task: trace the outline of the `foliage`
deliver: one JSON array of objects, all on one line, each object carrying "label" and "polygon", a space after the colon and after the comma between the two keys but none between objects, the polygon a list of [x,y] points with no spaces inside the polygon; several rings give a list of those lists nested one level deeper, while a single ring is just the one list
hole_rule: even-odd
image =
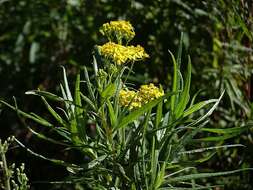
[{"label": "foliage", "polygon": [[[136,60],[126,59],[120,65],[113,59],[102,56],[98,48],[94,50],[93,72],[89,74],[85,66],[83,70],[85,79],[85,86],[82,85],[79,71],[76,77],[74,93],[71,92],[65,69],[63,67],[63,84],[60,85],[62,96],[58,96],[47,91],[35,90],[26,92],[26,94],[39,96],[54,120],[53,122],[34,113],[27,113],[20,110],[16,104],[13,106],[3,101],[0,102],[16,111],[19,116],[32,120],[42,126],[46,127],[61,136],[61,140],[53,139],[46,136],[29,127],[30,131],[39,138],[54,143],[66,146],[67,150],[73,150],[78,152],[82,155],[80,161],[76,163],[70,160],[67,161],[49,158],[34,152],[27,147],[27,151],[41,158],[65,167],[72,174],[69,179],[74,184],[90,189],[164,189],[168,188],[175,189],[179,188],[192,189],[198,188],[205,189],[211,189],[210,185],[202,184],[199,179],[231,174],[241,171],[248,170],[248,168],[212,173],[198,171],[197,166],[201,163],[207,161],[218,149],[243,146],[239,144],[207,147],[202,145],[211,138],[216,142],[239,134],[249,127],[252,127],[250,123],[239,128],[219,129],[211,129],[206,127],[210,116],[219,104],[224,93],[217,99],[212,99],[195,103],[195,98],[190,98],[191,72],[191,61],[188,57],[187,71],[184,78],[180,72],[182,47],[180,47],[177,61],[170,51],[174,69],[172,84],[172,91],[164,93],[153,85],[141,87],[136,96],[141,96],[141,105],[136,107],[131,106],[135,97],[133,97],[128,106],[120,104],[121,91],[130,87],[127,81],[128,77],[132,72],[132,67]],[[203,138],[197,138],[198,134],[206,131],[223,135]],[[58,111],[50,105],[49,101],[65,103]],[[113,57],[119,55],[116,49],[114,52],[109,51]],[[116,37],[115,43],[123,44]],[[20,141],[16,140],[19,145],[26,148]],[[200,153],[197,160],[194,153]],[[196,144],[201,143],[201,148]]]},{"label": "foliage", "polygon": [[[13,95],[17,97],[18,102],[22,102],[24,110],[32,110],[36,104],[36,113],[47,118],[48,116],[37,101],[32,98],[25,102],[23,95],[25,90],[37,88],[54,91],[59,94],[61,89],[56,87],[60,78],[58,70],[59,64],[68,67],[67,71],[70,79],[85,65],[88,71],[91,71],[90,63],[92,59],[92,49],[95,43],[100,44],[105,41],[100,39],[97,30],[105,21],[125,18],[134,24],[137,38],[133,39],[133,44],[140,44],[145,47],[150,56],[146,63],[135,65],[135,75],[129,75],[128,81],[137,84],[152,82],[162,84],[166,91],[171,91],[172,69],[167,51],[168,47],[172,52],[176,52],[180,42],[180,32],[185,33],[182,37],[183,51],[191,55],[192,63],[192,80],[191,84],[192,92],[200,91],[197,98],[205,99],[217,97],[226,89],[226,93],[208,124],[207,128],[227,128],[234,127],[238,129],[252,120],[252,81],[252,4],[250,0],[219,0],[215,1],[169,0],[158,1],[144,0],[132,0],[123,2],[115,0],[75,1],[70,0],[52,1],[2,0],[0,4],[0,21],[1,25],[0,34],[0,83],[1,89],[0,96],[9,100]],[[251,167],[253,153],[250,148],[226,149],[225,155],[220,153],[200,168],[215,168],[220,171],[228,168]],[[16,121],[16,116],[5,110],[1,115],[0,121],[2,125],[7,127],[1,129],[1,138],[6,137],[14,133],[18,136],[28,132],[19,127],[20,122]],[[239,136],[234,134],[235,138],[216,142],[218,146],[224,143],[241,143],[248,147],[252,146],[252,129],[247,129]],[[228,185],[228,189],[236,189],[244,187],[235,187],[236,180],[225,179],[224,183]],[[246,174],[238,177],[243,181],[251,186],[249,180],[252,176]],[[187,62],[187,56],[182,56],[182,62]],[[59,106],[60,102],[53,102],[53,106]],[[26,142],[32,142],[27,134]],[[48,131],[38,127],[39,131]],[[181,70],[187,68],[182,66]]]}]

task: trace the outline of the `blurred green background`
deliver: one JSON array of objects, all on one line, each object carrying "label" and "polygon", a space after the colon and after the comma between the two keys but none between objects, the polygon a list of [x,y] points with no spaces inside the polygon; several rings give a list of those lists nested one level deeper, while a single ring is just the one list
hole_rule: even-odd
[{"label": "blurred green background", "polygon": [[[136,36],[132,43],[144,46],[151,58],[143,63],[135,64],[135,77],[131,78],[132,82],[138,84],[149,82],[160,83],[169,90],[171,86],[171,78],[172,64],[168,53],[168,49],[176,55],[181,35],[183,31],[183,61],[190,55],[192,60],[193,68],[192,95],[201,89],[198,99],[217,98],[225,88],[227,92],[219,108],[212,117],[210,127],[227,127],[239,126],[253,119],[252,111],[253,85],[252,75],[253,69],[253,51],[252,47],[253,35],[253,4],[251,0],[218,0],[214,1],[194,0],[131,0],[126,1],[114,0],[22,0],[0,0],[0,98],[13,103],[13,95],[17,100],[18,106],[26,111],[34,111],[43,115],[44,109],[37,99],[24,95],[25,91],[38,88],[56,93],[60,92],[58,86],[61,79],[61,65],[67,68],[70,79],[74,76],[78,67],[91,66],[93,46],[97,44],[103,44],[105,39],[98,32],[100,26],[105,22],[122,19],[130,21],[135,28]],[[210,160],[200,167],[212,171],[223,171],[246,167],[253,167],[253,148],[252,131],[248,130],[239,136],[223,141],[218,144],[235,143],[245,144],[245,148],[224,150],[220,151]],[[8,156],[10,161],[18,163],[25,162],[32,185],[32,189],[52,189],[63,188],[58,185],[43,183],[47,181],[56,181],[67,176],[67,172],[62,168],[54,166],[50,163],[35,158],[22,149],[13,147]],[[52,146],[33,137],[25,128],[15,112],[0,107],[0,138],[4,139],[11,135],[15,135],[30,148],[45,155],[65,159],[69,156],[62,153],[62,147]],[[252,181],[253,173],[241,173],[234,176],[215,178],[217,184],[225,184],[224,189],[253,189]],[[51,132],[40,130],[46,133]]]}]

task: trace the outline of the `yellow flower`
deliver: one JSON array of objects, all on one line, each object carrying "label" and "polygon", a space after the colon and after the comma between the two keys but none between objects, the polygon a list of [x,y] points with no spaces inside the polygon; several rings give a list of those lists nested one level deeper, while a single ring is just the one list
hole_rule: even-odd
[{"label": "yellow flower", "polygon": [[158,98],[164,95],[164,91],[153,85],[155,84],[151,83],[148,85],[143,85],[140,87],[138,95],[141,97],[143,103],[148,103],[148,102]]},{"label": "yellow flower", "polygon": [[141,98],[139,97],[138,96],[137,92],[129,90],[120,90],[119,97],[120,105],[124,106],[125,107],[129,107],[130,110],[134,108],[136,108],[141,107],[142,103],[141,102]]},{"label": "yellow flower", "polygon": [[135,46],[137,47],[133,46],[127,46],[127,50],[126,48],[129,58],[130,56],[130,60],[135,61],[141,60],[147,58],[149,58],[149,56],[145,51],[143,47],[139,45]]},{"label": "yellow flower", "polygon": [[132,62],[144,59],[144,58],[148,58],[150,56],[145,52],[144,48],[139,45],[135,46],[124,46],[111,42],[109,42],[101,46],[98,46],[99,52],[100,50],[101,55],[108,59],[110,59],[118,65],[121,65],[128,61]]},{"label": "yellow flower", "polygon": [[129,21],[126,21],[122,20],[120,21],[111,21],[108,23],[103,24],[101,28],[100,27],[100,32],[104,35],[111,39],[111,36],[116,36],[116,38],[120,40],[123,39],[127,40],[128,41],[132,40],[134,38],[135,34],[133,26],[131,25]]},{"label": "yellow flower", "polygon": [[153,85],[155,84],[151,83],[148,85],[142,85],[139,89],[139,90],[135,92],[136,91],[125,90],[121,90],[119,95],[120,99],[120,104],[125,107],[129,106],[129,109],[138,108],[147,103],[164,95],[164,91]]}]

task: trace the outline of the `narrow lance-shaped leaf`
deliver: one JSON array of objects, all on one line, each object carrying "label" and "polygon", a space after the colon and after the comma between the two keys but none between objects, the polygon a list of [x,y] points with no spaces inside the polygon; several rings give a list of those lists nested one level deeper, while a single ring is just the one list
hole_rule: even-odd
[{"label": "narrow lance-shaped leaf", "polygon": [[33,90],[25,92],[25,94],[30,95],[34,95],[41,96],[54,101],[61,101],[59,102],[65,101],[64,98],[58,96],[52,93],[44,91],[38,90]]},{"label": "narrow lance-shaped leaf", "polygon": [[91,107],[93,111],[96,111],[97,109],[94,103],[86,96],[80,92],[81,98]]},{"label": "narrow lance-shaped leaf", "polygon": [[226,91],[223,91],[219,98],[215,103],[209,110],[206,114],[196,120],[193,124],[194,125],[195,125],[206,119],[208,117],[209,117],[218,106],[218,105],[222,98],[225,92]]},{"label": "narrow lance-shaped leaf", "polygon": [[76,106],[75,107],[76,113],[79,114],[83,111],[82,110],[80,107],[82,106],[81,100],[80,89],[80,73],[78,73],[76,77],[75,88],[75,97],[74,101],[75,105],[78,105]]},{"label": "narrow lance-shaped leaf", "polygon": [[60,115],[56,112],[55,111],[46,100],[45,98],[41,96],[41,98],[45,105],[48,110],[55,119],[63,126],[67,128],[67,125],[66,121],[63,120]]},{"label": "narrow lance-shaped leaf", "polygon": [[95,103],[96,101],[94,93],[92,89],[92,83],[91,85],[90,81],[87,69],[85,66],[84,69],[85,78],[87,85],[89,94],[93,102]]},{"label": "narrow lance-shaped leaf", "polygon": [[32,120],[44,126],[49,127],[53,127],[53,124],[52,124],[46,120],[40,117],[40,118],[34,116],[34,115],[26,113],[26,112],[21,111],[21,110],[16,108],[13,106],[12,106],[9,104],[1,100],[0,101],[2,103],[13,110],[18,112],[18,114],[22,115],[24,117]]},{"label": "narrow lance-shaped leaf", "polygon": [[241,169],[230,171],[221,172],[211,173],[205,173],[191,174],[177,177],[171,178],[167,181],[171,182],[169,183],[174,182],[185,181],[195,179],[205,178],[219,176],[229,175],[232,174],[244,171],[253,171],[253,168],[244,168],[246,169]]},{"label": "narrow lance-shaped leaf", "polygon": [[185,85],[185,86],[182,93],[181,93],[179,98],[179,102],[176,108],[175,113],[176,118],[179,118],[183,113],[186,107],[190,97],[189,93],[190,89],[191,77],[191,62],[190,57],[188,57],[188,61],[187,74]]},{"label": "narrow lance-shaped leaf", "polygon": [[195,141],[200,142],[207,142],[216,141],[220,141],[218,142],[223,141],[237,136],[239,136],[237,135],[241,133],[230,133],[232,134],[228,134],[220,136],[204,137],[205,138],[194,139]]},{"label": "narrow lance-shaped leaf", "polygon": [[[71,93],[68,83],[66,72],[65,68],[63,67],[62,66],[63,71],[64,85],[64,89],[62,85],[61,87],[62,93],[63,93],[63,97],[66,97],[63,99],[67,99],[68,101],[73,102],[73,99]],[[73,103],[72,104],[67,102],[65,102],[66,104],[66,106],[68,110],[69,117],[71,118],[74,113],[74,107]]]},{"label": "narrow lance-shaped leaf", "polygon": [[[170,54],[173,62],[173,81],[172,92],[174,92],[179,91],[178,80],[178,66],[174,56],[172,53],[172,52],[169,51]],[[178,94],[174,94],[176,95],[171,96],[171,110],[173,113],[176,105]]]},{"label": "narrow lance-shaped leaf", "polygon": [[19,145],[31,154],[44,160],[46,160],[58,165],[61,165],[66,167],[70,167],[79,168],[77,165],[71,164],[66,162],[62,160],[60,160],[48,158],[40,154],[36,153],[30,149],[28,148],[22,143],[17,139],[15,137],[15,140],[17,143]]},{"label": "narrow lance-shaped leaf", "polygon": [[111,122],[111,126],[114,127],[116,123],[116,119],[117,119],[116,115],[115,115],[113,107],[110,101],[108,99],[107,103],[106,103],[108,108],[110,121]]},{"label": "narrow lance-shaped leaf", "polygon": [[84,108],[83,110],[82,105],[81,99],[80,84],[80,74],[79,71],[76,77],[75,88],[75,97],[74,101],[75,105],[75,114],[76,123],[72,126],[75,127],[75,125],[77,129],[71,129],[74,131],[78,130],[78,135],[81,139],[85,141],[87,140],[85,127],[84,127],[86,124],[85,119],[83,115]]},{"label": "narrow lance-shaped leaf", "polygon": [[47,137],[41,133],[36,132],[35,130],[30,128],[29,126],[28,129],[33,135],[34,135],[41,139],[49,142],[52,143],[65,146],[69,146],[69,145],[59,141],[55,140],[51,138]]},{"label": "narrow lance-shaped leaf", "polygon": [[210,147],[200,148],[192,150],[183,151],[178,153],[179,154],[190,154],[203,152],[212,150],[216,149],[215,150],[219,149],[228,148],[240,147],[244,147],[244,145],[240,144],[234,144],[230,145],[226,145],[218,146]]},{"label": "narrow lance-shaped leaf", "polygon": [[163,106],[163,102],[160,102],[157,107],[156,117],[156,121],[155,128],[159,128],[158,127],[162,119],[162,116],[163,112],[162,114]]},{"label": "narrow lance-shaped leaf", "polygon": [[67,98],[69,101],[73,101],[73,100],[70,89],[69,88],[67,77],[65,68],[63,67],[62,66],[63,71],[64,83],[65,91]]},{"label": "narrow lance-shaped leaf", "polygon": [[63,98],[67,101],[64,101],[67,112],[68,118],[71,118],[72,116],[71,103],[72,101],[67,100],[67,96],[63,86],[61,85],[63,84],[60,84],[60,88],[62,93]]},{"label": "narrow lance-shaped leaf", "polygon": [[218,134],[227,134],[236,133],[240,133],[245,131],[252,127],[253,127],[252,125],[247,125],[239,127],[226,128],[222,129],[224,128],[203,128],[200,130],[205,131]]},{"label": "narrow lance-shaped leaf", "polygon": [[184,117],[185,117],[192,114],[197,111],[198,111],[204,107],[209,104],[214,103],[218,101],[218,99],[210,99],[212,100],[208,100],[197,103],[191,106],[191,107],[184,111],[183,116]]},{"label": "narrow lance-shaped leaf", "polygon": [[101,95],[103,99],[107,99],[114,95],[116,90],[116,85],[113,83],[110,84],[106,86],[106,87],[101,94]]}]

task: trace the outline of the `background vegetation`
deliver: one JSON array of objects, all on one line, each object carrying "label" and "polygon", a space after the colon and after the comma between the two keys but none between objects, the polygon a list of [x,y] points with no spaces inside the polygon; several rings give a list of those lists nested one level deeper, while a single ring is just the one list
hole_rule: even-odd
[{"label": "background vegetation", "polygon": [[[168,49],[176,53],[179,45],[181,33],[183,31],[183,53],[191,56],[193,67],[192,95],[201,89],[199,97],[203,99],[217,97],[226,88],[226,93],[219,108],[214,114],[209,127],[235,127],[252,120],[252,74],[253,8],[250,0],[223,0],[211,1],[189,0],[185,1],[177,0],[143,0],[136,1],[102,0],[87,1],[83,0],[64,0],[60,1],[50,0],[39,1],[19,0],[1,0],[0,5],[0,97],[10,102],[14,95],[17,99],[18,105],[26,110],[35,110],[43,114],[44,110],[42,105],[36,99],[24,97],[24,91],[38,88],[52,91],[56,93],[59,92],[58,86],[61,74],[60,65],[67,67],[70,80],[76,73],[77,68],[85,66],[91,67],[93,46],[104,42],[98,31],[99,27],[104,23],[111,20],[125,19],[131,21],[135,29],[137,36],[132,43],[144,46],[151,57],[145,64],[135,65],[135,77],[130,79],[140,84],[146,82],[162,83],[166,88],[170,84],[172,68]],[[232,142],[245,144],[245,148],[226,150],[217,154],[207,163],[200,166],[212,170],[230,170],[245,167],[252,167],[253,146],[252,131],[248,130],[241,135],[220,143]],[[39,181],[57,181],[67,175],[63,168],[59,168],[32,156],[20,149],[14,149],[8,152],[8,158],[18,163],[26,161],[27,177],[33,182],[32,189],[42,189],[56,187],[57,185],[46,184],[42,185]],[[78,155],[61,155],[62,146],[51,146],[34,138],[24,127],[14,112],[4,109],[0,114],[1,134],[2,140],[13,134],[34,150],[50,155],[65,159],[72,157],[77,159]],[[253,189],[250,180],[252,173],[242,173],[235,176],[216,178],[220,183],[226,183],[226,189]],[[186,60],[187,56],[181,59]],[[185,69],[186,65],[181,67]]]}]

